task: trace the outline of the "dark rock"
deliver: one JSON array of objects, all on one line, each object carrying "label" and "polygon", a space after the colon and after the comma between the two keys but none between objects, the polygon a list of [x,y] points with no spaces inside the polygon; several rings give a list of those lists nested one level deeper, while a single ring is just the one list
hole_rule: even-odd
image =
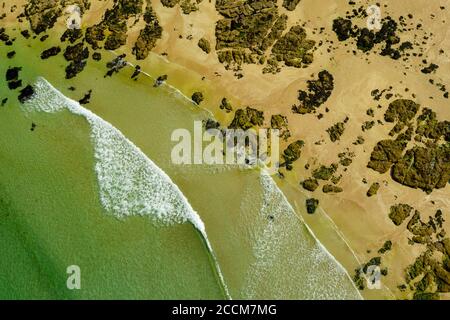
[{"label": "dark rock", "polygon": [[352,34],[352,21],[348,19],[338,18],[333,21],[333,30],[336,34],[338,38],[339,41],[344,41],[348,39],[349,39]]},{"label": "dark rock", "polygon": [[155,82],[154,87],[158,87],[162,85],[163,83],[167,81],[168,77],[167,75],[162,75],[158,77]]},{"label": "dark rock", "polygon": [[65,70],[66,74],[66,79],[70,79],[73,78],[79,73],[83,71],[86,65],[86,61],[72,61],[66,68]]},{"label": "dark rock", "polygon": [[254,127],[262,126],[264,121],[264,112],[250,107],[245,108],[247,109],[240,109],[236,110],[235,115],[233,120],[229,126],[230,129],[238,129],[247,130]]},{"label": "dark rock", "polygon": [[301,183],[303,188],[307,190],[312,192],[316,190],[319,186],[317,179],[310,178],[305,180]]},{"label": "dark rock", "polygon": [[101,53],[97,52],[94,52],[92,56],[92,59],[96,61],[100,61],[102,56],[101,57]]},{"label": "dark rock", "polygon": [[201,103],[204,99],[203,93],[199,92],[195,92],[194,94],[193,92],[192,98],[191,96],[192,101],[198,105],[202,104]]},{"label": "dark rock", "polygon": [[204,38],[201,38],[198,42],[198,46],[207,54],[209,54],[211,51],[211,46],[208,40]]},{"label": "dark rock", "polygon": [[307,213],[310,214],[314,214],[319,204],[319,200],[312,198],[308,199],[307,198],[306,203]]},{"label": "dark rock", "polygon": [[390,207],[390,210],[389,217],[396,226],[397,226],[401,225],[406,218],[410,216],[410,214],[413,209],[412,207],[406,204],[398,204]]},{"label": "dark rock", "polygon": [[14,90],[22,86],[22,80],[13,80],[8,82],[8,87],[10,90]]},{"label": "dark rock", "polygon": [[6,76],[6,81],[14,81],[18,80],[19,76],[19,72],[23,69],[20,67],[11,67],[7,69]]},{"label": "dark rock", "polygon": [[223,98],[221,102],[220,109],[224,110],[228,113],[232,111],[233,110],[232,106],[228,101],[226,98]]},{"label": "dark rock", "polygon": [[18,95],[18,100],[22,103],[23,103],[30,99],[34,93],[34,90],[32,86],[31,85],[27,85],[26,87],[21,90],[19,96]]},{"label": "dark rock", "polygon": [[45,50],[41,53],[41,59],[48,59],[50,57],[58,55],[61,51],[61,48],[56,46]]},{"label": "dark rock", "polygon": [[7,57],[8,59],[12,59],[16,54],[16,52],[15,51],[11,51],[7,53]]},{"label": "dark rock", "polygon": [[330,97],[334,87],[334,79],[332,75],[327,71],[321,71],[318,76],[318,80],[308,80],[307,85],[308,91],[300,90],[298,98],[300,102],[300,104],[292,107],[292,112],[297,113],[304,114],[313,112],[317,108],[328,100],[329,96]]},{"label": "dark rock", "polygon": [[336,165],[338,164],[332,164],[331,166],[327,167],[323,165],[313,171],[313,176],[315,179],[322,180],[329,180],[336,171],[338,166]]},{"label": "dark rock", "polygon": [[79,100],[79,103],[82,105],[88,104],[90,101],[91,96],[92,92],[92,90],[89,90],[84,96],[83,98]]},{"label": "dark rock", "polygon": [[391,250],[392,246],[392,241],[389,240],[388,239],[378,251],[378,253],[382,254],[386,253],[386,252]]},{"label": "dark rock", "polygon": [[369,197],[373,197],[371,196],[376,195],[380,187],[380,184],[376,182],[372,184],[367,192],[367,196]]},{"label": "dark rock", "polygon": [[344,190],[340,187],[333,185],[328,184],[323,186],[322,191],[325,193],[339,193],[343,191]]}]

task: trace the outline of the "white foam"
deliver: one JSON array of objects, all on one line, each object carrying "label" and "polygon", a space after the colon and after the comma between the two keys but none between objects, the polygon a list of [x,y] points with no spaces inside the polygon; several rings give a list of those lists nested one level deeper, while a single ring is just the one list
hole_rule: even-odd
[{"label": "white foam", "polygon": [[99,186],[101,203],[107,212],[119,218],[123,218],[131,216],[147,216],[156,222],[168,225],[179,223],[190,222],[203,236],[214,260],[218,273],[226,294],[230,299],[230,296],[214,253],[207,237],[205,226],[199,215],[194,210],[176,184],[172,182],[169,176],[155,164],[135,145],[130,141],[115,127],[75,101],[65,96],[43,78],[39,78],[34,85],[35,93],[32,98],[22,106],[29,112],[36,111],[51,113],[59,112],[65,109],[86,119],[91,127],[91,138],[94,144],[95,168]]},{"label": "white foam", "polygon": [[[261,201],[259,205],[260,215],[255,221],[254,226],[257,226],[252,233],[253,252],[255,259],[246,276],[246,283],[242,293],[244,297],[252,299],[268,298],[277,299],[358,299],[362,298],[346,271],[339,263],[320,243],[314,236],[310,236],[306,224],[301,221],[284,195],[270,176],[263,171],[260,176],[260,187],[262,191]],[[254,194],[254,187],[252,186],[250,195]],[[268,219],[269,215],[273,219]]]}]

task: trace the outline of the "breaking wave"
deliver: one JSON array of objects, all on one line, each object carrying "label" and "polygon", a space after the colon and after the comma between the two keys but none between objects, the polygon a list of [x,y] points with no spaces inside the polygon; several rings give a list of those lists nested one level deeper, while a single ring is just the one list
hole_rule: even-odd
[{"label": "breaking wave", "polygon": [[72,113],[84,117],[91,126],[91,137],[94,147],[95,167],[99,188],[101,204],[108,213],[119,218],[125,218],[131,216],[145,216],[160,224],[169,225],[190,222],[202,235],[214,260],[216,268],[226,294],[230,297],[218,264],[211,246],[208,240],[204,223],[191,206],[176,184],[172,182],[169,176],[155,164],[135,145],[130,141],[115,127],[92,112],[84,108],[77,102],[66,97],[43,78],[39,78],[34,85],[35,93],[32,98],[24,104],[24,109],[28,112],[36,111],[40,112],[53,113],[66,109]]},{"label": "breaking wave", "polygon": [[[262,171],[259,181],[262,192],[262,198],[259,207],[260,216],[255,224],[261,226],[253,232],[253,252],[255,260],[247,274],[246,283],[242,291],[244,298],[259,299],[269,295],[271,299],[358,299],[362,298],[346,271],[310,232],[305,224],[300,220],[284,195],[270,176]],[[282,273],[288,273],[290,277],[278,277]]]}]

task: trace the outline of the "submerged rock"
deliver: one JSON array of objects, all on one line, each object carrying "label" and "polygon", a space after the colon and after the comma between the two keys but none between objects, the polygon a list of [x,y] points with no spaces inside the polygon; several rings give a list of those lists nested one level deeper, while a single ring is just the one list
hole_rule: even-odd
[{"label": "submerged rock", "polygon": [[58,55],[61,51],[61,48],[57,46],[53,46],[55,47],[52,47],[43,51],[41,54],[41,59],[48,59],[50,57]]},{"label": "submerged rock", "polygon": [[21,90],[19,96],[18,95],[18,100],[22,103],[23,103],[30,99],[34,93],[35,92],[33,87],[31,85],[27,85],[26,87]]}]

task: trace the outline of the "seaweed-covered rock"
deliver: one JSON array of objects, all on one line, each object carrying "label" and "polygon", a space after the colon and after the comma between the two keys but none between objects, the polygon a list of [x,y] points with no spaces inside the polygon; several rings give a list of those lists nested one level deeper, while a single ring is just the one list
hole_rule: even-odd
[{"label": "seaweed-covered rock", "polygon": [[311,51],[314,48],[315,42],[312,40],[307,39],[306,31],[300,26],[294,26],[275,43],[272,49],[272,53],[276,60],[281,62],[282,60],[286,66],[290,66],[299,68],[305,65],[311,64],[313,61],[313,55]]},{"label": "seaweed-covered rock", "polygon": [[127,66],[127,63],[125,59],[126,55],[125,54],[121,54],[113,59],[114,60],[108,61],[106,65],[108,69],[107,73],[106,73],[105,77],[110,76],[111,76],[116,73],[117,73],[122,69]]},{"label": "seaweed-covered rock", "polygon": [[306,200],[306,205],[307,213],[310,214],[314,214],[319,204],[319,200],[318,200],[314,198],[311,198]]},{"label": "seaweed-covered rock", "polygon": [[304,114],[313,112],[317,108],[327,101],[329,97],[330,97],[334,87],[334,78],[328,71],[324,70],[324,71],[319,72],[317,80],[307,80],[307,87],[308,91],[300,90],[298,98],[301,104],[292,106],[292,112],[297,113]]},{"label": "seaweed-covered rock", "polygon": [[80,105],[84,105],[89,103],[91,98],[92,92],[92,90],[89,90],[84,96],[83,98],[79,100]]},{"label": "seaweed-covered rock", "polygon": [[31,85],[27,85],[26,87],[21,90],[19,96],[18,95],[18,100],[22,103],[23,103],[30,99],[34,93],[35,92],[33,87]]},{"label": "seaweed-covered rock", "polygon": [[302,0],[283,0],[283,7],[290,11],[294,11],[296,7],[299,3]]},{"label": "seaweed-covered rock", "polygon": [[[216,10],[223,18],[216,22],[216,49],[219,61],[229,68],[230,66],[238,68],[243,64],[257,64],[264,65],[262,71],[275,73],[280,71],[279,62],[284,62],[285,66],[301,67],[312,63],[314,42],[307,39],[305,30],[300,26],[293,26],[288,32],[283,35],[283,31],[287,28],[288,15],[279,13],[277,0],[244,0],[240,1],[218,0],[216,4]],[[297,0],[286,0],[284,4],[290,9],[295,7]]]},{"label": "seaweed-covered rock", "polygon": [[397,121],[401,123],[406,123],[413,119],[417,113],[419,109],[420,105],[411,100],[403,99],[397,99],[389,104],[388,108],[384,116],[385,122],[395,122]]},{"label": "seaweed-covered rock", "polygon": [[229,126],[230,129],[238,129],[247,130],[254,127],[262,126],[264,121],[264,112],[250,107],[245,108],[247,109],[240,109],[236,110],[235,115],[233,120]]},{"label": "seaweed-covered rock", "polygon": [[7,53],[7,57],[8,59],[12,59],[16,54],[16,51],[11,51]]},{"label": "seaweed-covered rock", "polygon": [[342,18],[338,18],[333,21],[333,30],[336,34],[338,38],[339,41],[344,41],[348,39],[352,34],[352,24],[351,20]]},{"label": "seaweed-covered rock", "polygon": [[92,55],[92,59],[95,61],[100,61],[102,57],[100,52],[94,52]]},{"label": "seaweed-covered rock", "polygon": [[412,207],[406,204],[398,204],[390,207],[390,210],[389,217],[396,226],[397,226],[401,225],[406,218],[410,216],[411,212],[413,209]]},{"label": "seaweed-covered rock", "polygon": [[383,254],[392,249],[392,242],[391,240],[387,240],[383,245],[378,251],[378,253]]},{"label": "seaweed-covered rock", "polygon": [[147,4],[147,8],[144,17],[145,23],[146,21],[146,26],[141,30],[134,47],[133,52],[138,60],[141,60],[146,58],[151,50],[155,47],[157,40],[161,38],[163,29],[160,25],[158,20],[150,4]]},{"label": "seaweed-covered rock", "polygon": [[205,38],[201,38],[198,42],[198,46],[207,54],[209,54],[211,51],[211,46],[209,41]]},{"label": "seaweed-covered rock", "polygon": [[423,108],[422,113],[417,118],[417,122],[416,133],[418,136],[433,140],[437,142],[442,136],[446,142],[450,142],[450,121],[438,121],[437,116],[435,112],[428,108]]},{"label": "seaweed-covered rock", "polygon": [[407,151],[405,155],[392,167],[391,176],[394,180],[404,185],[414,188],[419,188],[428,193],[431,193],[433,189],[437,189],[444,188],[450,179],[450,144],[447,143],[442,145],[434,145],[426,147],[415,147]]},{"label": "seaweed-covered rock", "polygon": [[64,58],[68,61],[79,61],[87,59],[89,56],[89,49],[83,46],[85,45],[81,42],[77,44],[72,46],[67,46],[67,47],[64,53]]},{"label": "seaweed-covered rock", "polygon": [[310,178],[305,180],[301,183],[301,184],[304,189],[312,192],[316,190],[319,186],[317,179]]},{"label": "seaweed-covered rock", "polygon": [[155,81],[154,87],[158,87],[160,86],[167,81],[168,77],[168,76],[164,74],[164,75],[159,76]]},{"label": "seaweed-covered rock", "polygon": [[289,145],[284,151],[282,156],[283,156],[286,165],[290,165],[291,164],[300,158],[301,154],[301,151],[304,145],[304,141],[300,140],[297,140]]},{"label": "seaweed-covered rock", "polygon": [[332,164],[332,165],[328,167],[323,165],[313,171],[313,176],[315,179],[322,180],[329,180],[336,171],[338,167],[338,165],[336,164]]},{"label": "seaweed-covered rock", "polygon": [[272,115],[271,120],[271,128],[274,129],[279,130],[279,136],[285,140],[286,140],[291,136],[290,132],[288,128],[288,121],[286,116],[279,114],[277,115]]},{"label": "seaweed-covered rock", "polygon": [[74,28],[72,29],[68,28],[63,34],[60,39],[62,41],[60,42],[65,42],[67,39],[72,44],[76,42],[78,40],[83,36],[83,31],[80,29]]},{"label": "seaweed-covered rock", "polygon": [[31,0],[26,4],[24,13],[30,23],[31,30],[37,34],[44,32],[48,29],[51,29],[54,25],[59,16],[62,14],[62,10],[59,5],[59,1],[55,0]]},{"label": "seaweed-covered rock", "polygon": [[430,65],[422,69],[421,68],[421,72],[425,74],[429,74],[435,72],[439,67],[439,66],[433,63],[430,64]]},{"label": "seaweed-covered rock", "polygon": [[219,107],[220,109],[224,110],[228,113],[232,111],[233,110],[232,106],[225,97],[221,101],[221,103]]},{"label": "seaweed-covered rock", "polygon": [[7,69],[6,74],[6,81],[14,81],[18,80],[19,76],[19,72],[23,69],[20,67],[11,67]]},{"label": "seaweed-covered rock", "polygon": [[374,47],[375,43],[375,33],[366,28],[364,28],[360,30],[357,40],[357,48],[362,51],[365,52],[369,51]]},{"label": "seaweed-covered rock", "polygon": [[194,92],[191,98],[192,100],[193,101],[198,105],[202,104],[201,103],[204,99],[203,93],[199,92],[195,92],[195,94]]},{"label": "seaweed-covered rock", "polygon": [[333,185],[327,184],[323,186],[322,191],[325,193],[338,193],[343,192],[343,189],[341,187]]},{"label": "seaweed-covered rock", "polygon": [[340,140],[341,135],[343,134],[345,130],[345,126],[344,122],[338,122],[331,127],[326,130],[329,135],[330,139],[333,142],[337,142],[335,141]]},{"label": "seaweed-covered rock", "polygon": [[368,197],[372,197],[372,196],[376,195],[380,187],[380,184],[377,182],[376,182],[372,184],[366,194],[367,194]]},{"label": "seaweed-covered rock", "polygon": [[65,71],[66,75],[66,79],[70,79],[73,78],[79,73],[84,70],[84,69],[86,65],[87,64],[85,60],[81,60],[83,61],[71,61],[69,65],[66,67]]},{"label": "seaweed-covered rock", "polygon": [[371,154],[370,160],[367,166],[372,169],[380,173],[385,173],[389,170],[391,166],[402,158],[403,151],[406,147],[406,143],[404,141],[392,140],[383,140],[378,142]]},{"label": "seaweed-covered rock", "polygon": [[53,46],[55,47],[52,47],[43,51],[41,54],[41,59],[48,59],[50,57],[58,55],[61,51],[61,48],[57,46]]}]

